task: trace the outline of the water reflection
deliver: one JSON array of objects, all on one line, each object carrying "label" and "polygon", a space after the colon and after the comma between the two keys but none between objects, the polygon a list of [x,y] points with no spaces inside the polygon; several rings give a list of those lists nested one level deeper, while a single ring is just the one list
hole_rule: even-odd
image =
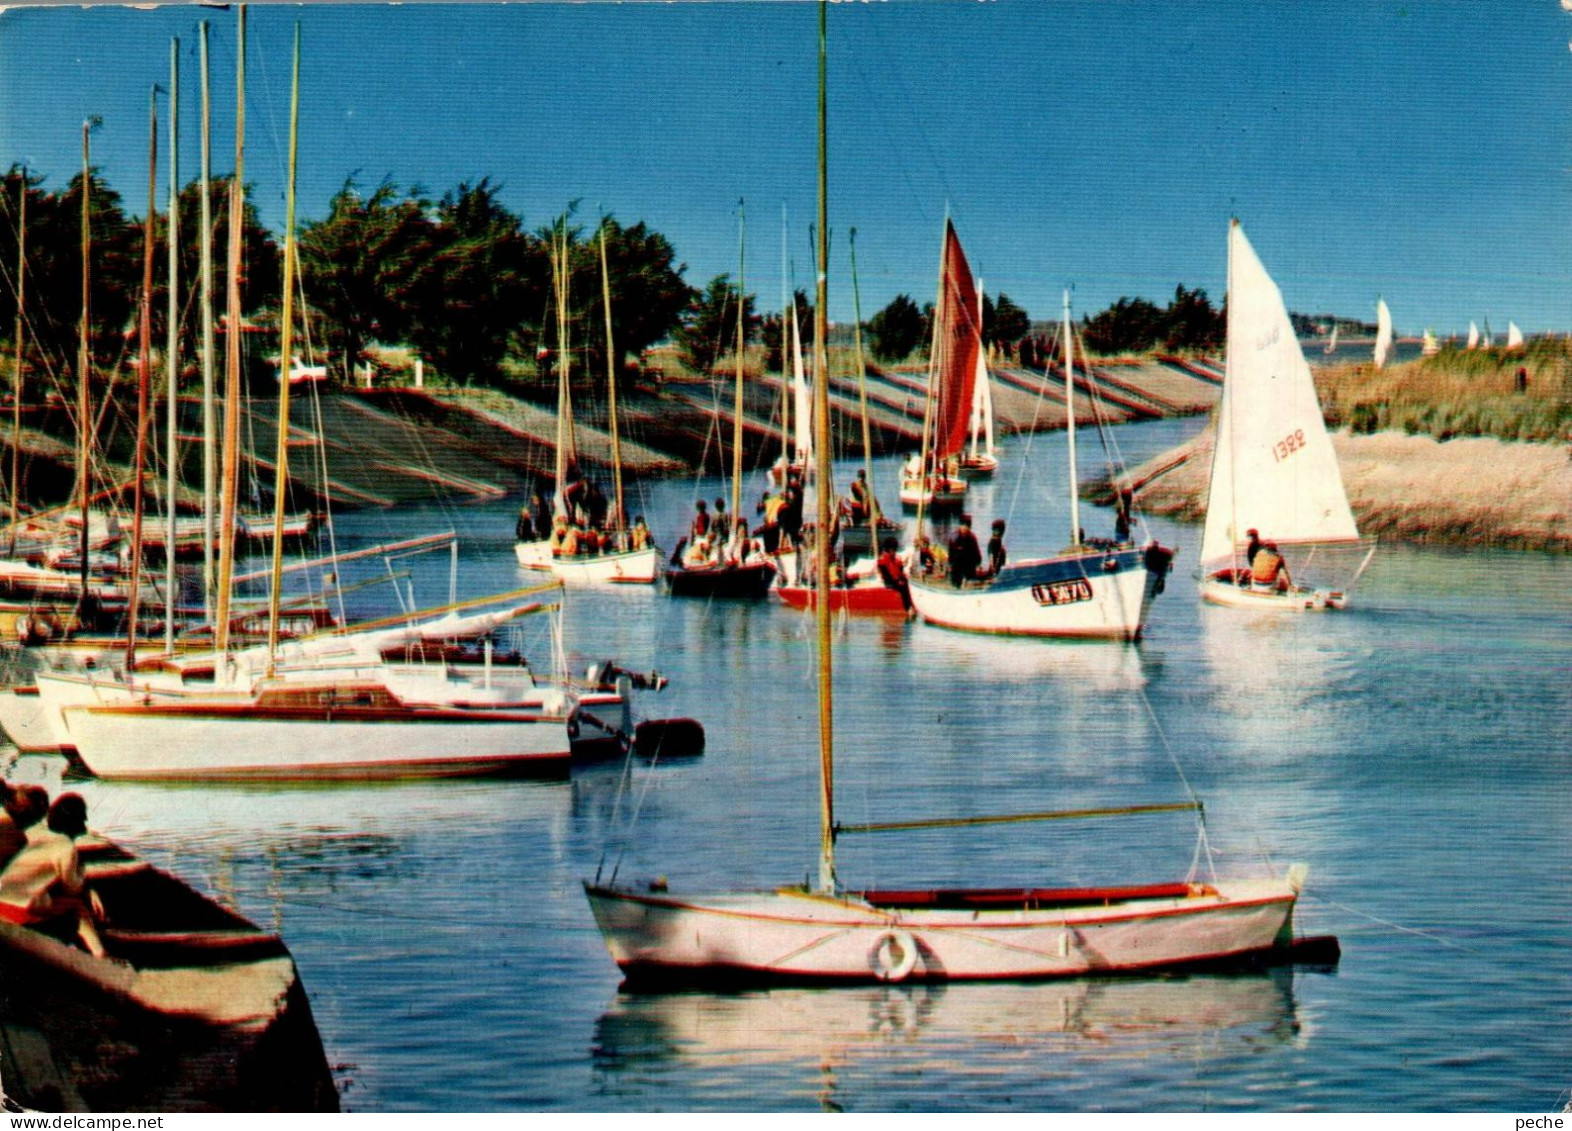
[{"label": "water reflection", "polygon": [[1164,1058],[1194,1061],[1257,1053],[1272,1047],[1308,1045],[1310,1034],[1297,1015],[1292,969],[1243,974],[1005,984],[818,989],[782,988],[735,993],[620,994],[595,1024],[591,1055],[598,1091],[630,1103],[661,1107],[660,1092],[688,1096],[706,1080],[752,1087],[755,1107],[761,1097],[815,1099],[827,1107],[879,1107],[879,1096],[858,1089],[863,1069],[941,1076],[974,1068],[981,1053],[1002,1073],[1016,1062],[1031,1062],[1043,1075],[1070,1071],[1086,1057],[1105,1067],[1110,1061]]}]

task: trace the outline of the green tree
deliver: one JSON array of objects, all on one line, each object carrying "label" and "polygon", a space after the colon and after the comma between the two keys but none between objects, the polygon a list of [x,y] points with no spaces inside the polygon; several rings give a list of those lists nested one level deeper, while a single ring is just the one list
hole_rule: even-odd
[{"label": "green tree", "polygon": [[1166,320],[1164,312],[1148,300],[1125,296],[1097,315],[1083,318],[1081,329],[1087,348],[1093,352],[1106,355],[1147,351],[1166,338]]},{"label": "green tree", "polygon": [[[694,294],[673,337],[687,366],[701,373],[711,373],[719,359],[728,355],[736,349],[738,291],[726,273],[713,278],[702,293]],[[754,295],[743,295],[743,345],[755,336],[761,320],[754,312]]]},{"label": "green tree", "polygon": [[[652,345],[671,336],[697,293],[682,279],[688,265],[677,263],[674,249],[665,236],[649,228],[643,220],[626,229],[610,216],[603,221],[606,238],[607,274],[610,282],[613,344],[617,352],[618,371],[627,355],[639,356]],[[592,325],[584,338],[604,369],[604,315],[599,262],[599,229],[584,248],[592,262],[594,284],[587,313]]]},{"label": "green tree", "polygon": [[983,340],[985,345],[996,345],[1013,354],[1017,344],[1030,333],[1030,320],[1027,312],[1012,301],[1007,294],[1000,292],[997,299],[984,295]]},{"label": "green tree", "polygon": [[[793,292],[792,304],[787,311],[767,316],[763,319],[761,333],[766,349],[764,368],[786,374],[789,368],[791,323],[787,312],[794,309],[798,333],[804,344],[804,350],[810,352],[813,330],[813,302],[803,289],[798,288]],[[805,354],[805,364],[811,364],[807,359]]]},{"label": "green tree", "polygon": [[1174,298],[1165,313],[1167,332],[1164,339],[1165,348],[1169,350],[1215,350],[1222,345],[1226,336],[1226,319],[1223,311],[1213,309],[1205,291],[1200,289],[1188,290],[1181,284],[1176,287]]},{"label": "green tree", "polygon": [[902,293],[874,315],[866,324],[871,350],[877,359],[888,362],[898,361],[908,356],[927,339],[930,317],[918,308],[910,296]]},{"label": "green tree", "polygon": [[304,226],[299,241],[302,270],[307,282],[307,297],[324,321],[324,338],[333,356],[358,361],[372,342],[401,342],[409,340],[424,310],[428,319],[442,288],[443,266],[437,256],[441,241],[427,201],[413,191],[402,198],[396,185],[386,181],[367,197],[350,181],[333,197],[326,219]]}]

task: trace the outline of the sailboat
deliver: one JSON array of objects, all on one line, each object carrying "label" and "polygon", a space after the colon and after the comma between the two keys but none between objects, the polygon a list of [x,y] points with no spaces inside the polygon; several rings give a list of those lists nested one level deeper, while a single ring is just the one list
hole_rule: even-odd
[{"label": "sailboat", "polygon": [[[978,480],[992,478],[999,466],[994,439],[994,419],[990,377],[987,362],[986,351],[979,346],[969,427],[969,446],[958,462],[959,475],[968,480]],[[982,326],[983,289],[978,285],[978,328],[980,333]]]},{"label": "sailboat", "polygon": [[1393,345],[1393,328],[1389,308],[1383,299],[1378,299],[1377,310],[1377,332],[1373,354],[1373,361],[1376,369],[1383,368],[1391,356]]},{"label": "sailboat", "polygon": [[1515,322],[1509,321],[1505,349],[1510,350],[1522,349],[1524,345],[1524,337],[1520,329],[1516,326]]},{"label": "sailboat", "polygon": [[1466,344],[1467,350],[1474,350],[1478,348],[1480,343],[1480,333],[1476,322],[1471,319]]},{"label": "sailboat", "polygon": [[1323,354],[1330,355],[1336,351],[1338,342],[1338,325],[1334,322],[1330,336],[1323,350]]},{"label": "sailboat", "polygon": [[[1235,219],[1230,225],[1227,351],[1224,387],[1219,412],[1201,552],[1201,597],[1216,604],[1253,609],[1290,611],[1344,608],[1354,579],[1339,588],[1256,586],[1244,557],[1247,531],[1285,545],[1359,545],[1359,537],[1309,369],[1294,335],[1281,294]],[[1372,544],[1359,573],[1375,552]]]},{"label": "sailboat", "polygon": [[951,470],[966,445],[980,350],[980,325],[975,311],[980,311],[976,285],[952,222],[946,217],[941,249],[938,296],[935,307],[921,453],[904,465],[899,498],[903,506],[921,511],[958,510],[965,502],[967,482]]},{"label": "sailboat", "polygon": [[[834,819],[832,695],[832,616],[828,600],[828,549],[822,542],[817,550],[819,595],[816,610],[820,739],[818,882],[766,891],[686,895],[669,891],[663,880],[642,886],[586,881],[586,896],[610,954],[629,981],[714,984],[786,981],[853,983],[1045,978],[1158,969],[1286,951],[1291,944],[1292,914],[1306,872],[1297,866],[1284,878],[1082,888],[851,890],[841,884],[835,868],[835,840],[846,832],[957,824],[951,821],[845,827]],[[826,279],[820,273],[815,320],[816,432],[819,482],[829,482],[825,340]],[[825,129],[826,6],[820,3],[820,135]],[[825,262],[826,176],[822,143],[818,198],[821,262]],[[823,528],[830,519],[829,491],[818,496],[818,521]],[[1139,809],[1198,808],[1197,802]],[[1063,819],[1092,812],[1052,814]]]},{"label": "sailboat", "polygon": [[1163,590],[1174,552],[1153,541],[1141,547],[1129,542],[1091,542],[1084,538],[1080,527],[1075,435],[1073,327],[1070,320],[1069,292],[1065,291],[1063,323],[1070,514],[1070,540],[1066,549],[1054,556],[1007,563],[996,575],[957,586],[940,576],[913,576],[911,587],[912,602],[923,620],[947,627],[994,634],[1136,640],[1143,631],[1153,599]]},{"label": "sailboat", "polygon": [[1440,343],[1433,329],[1427,328],[1424,332],[1422,340],[1421,356],[1426,357],[1434,356],[1440,352]]},{"label": "sailboat", "polygon": [[[516,542],[515,553],[521,567],[549,572],[566,583],[585,585],[653,584],[660,572],[660,550],[652,543],[636,547],[629,543],[623,503],[619,437],[616,414],[616,357],[612,337],[609,278],[603,222],[600,235],[602,289],[606,312],[606,340],[608,359],[608,425],[612,440],[612,460],[616,497],[608,531],[596,533],[598,542],[593,550],[568,554],[552,536]],[[555,513],[559,522],[572,519],[567,498],[576,452],[569,385],[570,354],[566,346],[567,322],[568,251],[564,216],[561,237],[554,240],[554,278],[557,304],[559,401],[557,417]]]}]

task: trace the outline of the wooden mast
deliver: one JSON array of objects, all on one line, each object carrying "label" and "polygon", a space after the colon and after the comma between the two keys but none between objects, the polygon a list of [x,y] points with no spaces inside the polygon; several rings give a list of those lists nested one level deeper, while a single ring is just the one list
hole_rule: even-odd
[{"label": "wooden mast", "polygon": [[928,467],[938,375],[943,362],[941,324],[943,315],[949,243],[949,217],[947,206],[941,242],[938,289],[933,316],[933,334],[930,353],[927,391],[920,453],[919,484],[915,526],[916,537],[922,538],[926,495],[930,487],[937,491],[938,479],[936,466],[934,476],[930,477]]},{"label": "wooden mast", "polygon": [[81,314],[78,361],[78,441],[77,464],[78,509],[81,523],[80,546],[80,588],[78,618],[79,623],[87,611],[89,594],[89,507],[91,492],[89,460],[92,428],[90,382],[91,377],[90,320],[90,206],[91,186],[89,134],[101,120],[95,117],[84,120],[82,127],[82,199],[80,229],[81,278]]},{"label": "wooden mast", "polygon": [[218,533],[220,544],[216,605],[216,649],[222,655],[228,652],[230,633],[231,584],[233,576],[238,492],[239,437],[241,389],[241,352],[242,348],[240,276],[244,194],[243,181],[246,36],[246,5],[238,6],[237,65],[237,102],[235,167],[229,193],[227,281],[226,371],[222,463],[221,502]]},{"label": "wooden mast", "polygon": [[177,459],[179,370],[178,232],[179,192],[178,156],[178,127],[179,93],[178,76],[179,38],[172,38],[170,52],[169,189],[167,231],[167,292],[165,365],[168,401],[166,447],[165,634],[166,651],[173,652],[178,588],[176,560],[178,469]]},{"label": "wooden mast", "polygon": [[1070,293],[1067,287],[1063,293],[1063,326],[1065,342],[1064,353],[1066,372],[1066,425],[1068,441],[1068,462],[1071,528],[1071,547],[1080,547],[1081,537],[1078,508],[1078,490],[1074,403],[1074,366],[1073,333],[1070,317]]},{"label": "wooden mast", "polygon": [[789,261],[787,227],[787,205],[782,202],[782,255],[781,364],[782,403],[781,416],[782,440],[782,489],[785,485],[786,473],[792,461],[790,417],[792,396],[790,367],[791,363],[791,347],[787,331],[788,317],[795,328],[795,307],[789,294],[788,267]]},{"label": "wooden mast", "polygon": [[285,511],[289,484],[289,463],[288,444],[290,421],[290,369],[291,365],[295,246],[295,222],[301,30],[298,21],[295,28],[288,163],[285,242],[283,257],[283,288],[280,319],[280,363],[275,482],[272,567],[268,626],[268,677],[274,675],[282,584]]},{"label": "wooden mast", "polygon": [[861,330],[860,293],[855,258],[855,227],[850,232],[850,263],[854,308],[854,343],[861,414],[864,474],[868,487],[868,521],[874,555],[879,552],[878,537],[880,513],[876,495],[872,488],[871,441],[871,429],[868,411],[865,362],[862,345]]},{"label": "wooden mast", "polygon": [[216,534],[215,507],[218,482],[218,446],[215,397],[213,295],[213,235],[210,188],[211,152],[211,117],[208,51],[208,21],[200,23],[201,106],[200,237],[201,348],[203,423],[203,576],[204,611],[211,622],[214,614],[215,564],[213,552]]},{"label": "wooden mast", "polygon": [[818,237],[814,346],[815,357],[814,418],[817,489],[817,534],[815,539],[816,611],[819,662],[818,680],[821,780],[821,826],[818,889],[831,894],[836,886],[834,851],[833,726],[829,548],[832,491],[830,459],[826,339],[827,267],[827,125],[826,96],[827,46],[827,2],[821,0],[819,10],[818,167]]},{"label": "wooden mast", "polygon": [[26,203],[28,188],[28,173],[25,163],[21,167],[19,179],[17,296],[17,311],[16,315],[10,482],[10,495],[12,508],[8,554],[15,554],[17,532],[21,517],[20,478],[21,403],[22,399],[25,332],[26,228]]},{"label": "wooden mast", "polygon": [[139,607],[143,524],[145,497],[145,461],[148,429],[151,352],[151,295],[154,273],[155,247],[154,221],[156,212],[157,164],[156,84],[150,95],[150,134],[148,192],[148,205],[144,221],[144,247],[142,287],[139,304],[139,358],[137,382],[137,425],[134,457],[133,500],[133,515],[126,637],[125,665],[128,672],[134,668]]},{"label": "wooden mast", "polygon": [[[605,316],[608,375],[608,420],[613,470],[615,506],[613,518],[613,529],[619,536],[626,532],[627,525],[624,498],[616,399],[617,358],[614,343],[606,238],[607,219],[603,219],[600,234],[600,253],[604,312]],[[623,548],[620,537],[616,543],[619,548]]]},{"label": "wooden mast", "polygon": [[556,475],[556,506],[559,514],[567,514],[565,495],[567,472],[570,464],[577,463],[573,434],[571,396],[569,385],[570,371],[567,337],[567,287],[568,283],[566,215],[564,212],[552,240],[553,286],[556,304],[558,397],[557,438],[554,466]]},{"label": "wooden mast", "polygon": [[737,290],[736,372],[733,435],[732,485],[731,494],[732,522],[734,526],[741,518],[741,490],[743,463],[743,438],[745,315],[745,216],[743,200],[739,200],[739,274]]}]

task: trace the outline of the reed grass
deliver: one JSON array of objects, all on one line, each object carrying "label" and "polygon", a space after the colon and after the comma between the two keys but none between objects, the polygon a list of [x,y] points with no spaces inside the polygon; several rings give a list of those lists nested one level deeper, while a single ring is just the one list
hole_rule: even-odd
[{"label": "reed grass", "polygon": [[[1361,433],[1393,430],[1445,440],[1473,435],[1507,440],[1549,442],[1572,440],[1572,346],[1566,339],[1534,339],[1521,349],[1463,350],[1446,346],[1434,356],[1377,369],[1369,364],[1337,366],[1317,371],[1317,387],[1329,425]],[[1526,371],[1526,388],[1518,389],[1519,370]]]}]

